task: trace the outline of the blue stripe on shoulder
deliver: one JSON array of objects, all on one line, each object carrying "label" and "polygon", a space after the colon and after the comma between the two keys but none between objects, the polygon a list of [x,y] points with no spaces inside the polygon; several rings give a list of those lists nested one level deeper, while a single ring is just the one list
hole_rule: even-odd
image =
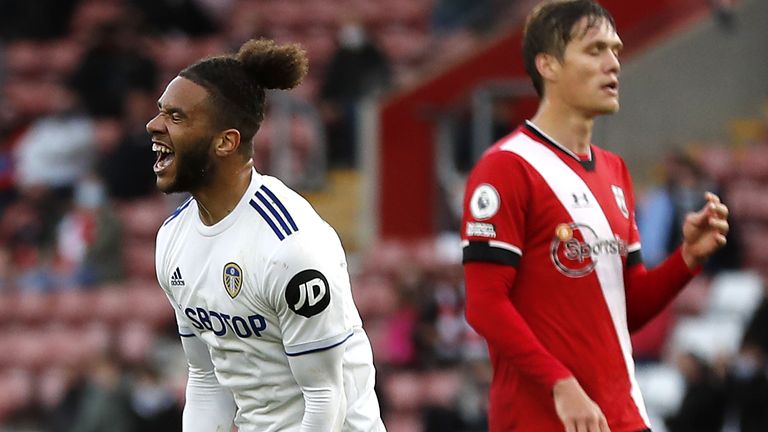
[{"label": "blue stripe on shoulder", "polygon": [[185,202],[175,209],[173,213],[164,221],[163,226],[164,226],[180,215],[185,209],[189,206],[193,199],[194,198],[190,197]]},{"label": "blue stripe on shoulder", "polygon": [[271,190],[264,185],[259,188],[262,190],[271,198],[278,207],[295,232],[299,230],[296,224],[290,214],[282,203]]},{"label": "blue stripe on shoulder", "polygon": [[252,198],[249,203],[262,217],[268,224],[272,229],[280,240],[284,240],[285,237],[269,216],[267,214]]},{"label": "blue stripe on shoulder", "polygon": [[290,228],[287,225],[283,218],[265,197],[261,193],[257,191],[255,194],[256,196],[264,205],[274,217],[283,229],[286,235],[290,235],[292,232]]}]

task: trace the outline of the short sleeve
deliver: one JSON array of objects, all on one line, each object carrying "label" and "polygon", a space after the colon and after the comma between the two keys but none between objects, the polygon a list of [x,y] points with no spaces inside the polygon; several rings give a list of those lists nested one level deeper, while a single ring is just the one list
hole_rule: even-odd
[{"label": "short sleeve", "polygon": [[461,232],[464,262],[487,262],[513,266],[517,266],[524,249],[526,210],[530,194],[530,182],[522,162],[513,152],[497,151],[485,155],[474,168],[467,182],[464,199]]},{"label": "short sleeve", "polygon": [[347,271],[346,259],[337,236],[328,228],[319,233],[305,233],[292,237],[290,243],[282,245],[266,270],[264,290],[269,302],[277,315],[286,355],[294,356],[331,348],[342,343],[352,335],[352,317],[347,311],[353,307],[349,278]]}]

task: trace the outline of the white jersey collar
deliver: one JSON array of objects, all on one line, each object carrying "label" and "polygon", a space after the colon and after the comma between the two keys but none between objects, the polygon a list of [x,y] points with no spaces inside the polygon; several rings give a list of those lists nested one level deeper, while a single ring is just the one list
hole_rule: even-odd
[{"label": "white jersey collar", "polygon": [[238,203],[230,213],[217,223],[209,226],[204,224],[200,218],[199,213],[199,209],[197,209],[197,203],[195,200],[194,223],[196,229],[201,235],[210,237],[217,235],[223,232],[233,225],[242,212],[242,208],[248,206],[248,202],[263,182],[262,175],[252,168],[250,184],[241,197]]}]

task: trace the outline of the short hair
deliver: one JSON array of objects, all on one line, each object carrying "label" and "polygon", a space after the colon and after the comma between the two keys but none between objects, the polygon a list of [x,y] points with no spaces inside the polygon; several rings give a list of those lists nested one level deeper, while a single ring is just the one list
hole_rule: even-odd
[{"label": "short hair", "polygon": [[588,19],[584,32],[603,22],[607,22],[615,30],[615,20],[606,9],[593,0],[550,0],[538,5],[529,15],[526,21],[523,36],[523,58],[525,67],[539,96],[544,94],[543,80],[536,66],[536,56],[541,53],[553,55],[561,61],[564,57],[565,49],[568,43],[575,37],[576,25],[583,17]]},{"label": "short hair", "polygon": [[207,58],[189,66],[180,72],[179,76],[190,80],[203,87],[208,91],[211,110],[211,119],[214,125],[223,129],[233,128],[239,130],[241,137],[240,153],[248,157],[252,156],[253,150],[251,141],[264,119],[266,89],[291,89],[300,84],[308,69],[308,62],[305,50],[298,44],[277,45],[275,41],[266,39],[252,40],[243,44],[237,53]]}]

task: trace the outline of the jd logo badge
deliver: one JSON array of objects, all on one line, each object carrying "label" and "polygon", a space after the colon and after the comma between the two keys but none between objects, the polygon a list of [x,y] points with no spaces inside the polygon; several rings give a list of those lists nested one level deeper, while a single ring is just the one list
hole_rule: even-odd
[{"label": "jd logo badge", "polygon": [[285,294],[285,298],[290,309],[296,313],[308,318],[318,314],[324,310],[330,303],[331,294],[327,280],[323,274],[316,270],[310,269],[297,273],[289,282]]}]

